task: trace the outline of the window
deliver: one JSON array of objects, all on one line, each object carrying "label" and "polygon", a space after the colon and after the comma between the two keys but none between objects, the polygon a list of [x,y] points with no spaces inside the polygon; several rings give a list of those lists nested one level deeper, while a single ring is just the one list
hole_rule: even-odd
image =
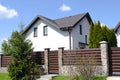
[{"label": "window", "polygon": [[48,34],[48,26],[44,26],[43,29],[43,36],[47,36]]},{"label": "window", "polygon": [[38,27],[35,27],[34,30],[34,37],[37,37],[37,31],[38,33],[37,28]]},{"label": "window", "polygon": [[82,25],[79,26],[80,30],[78,31],[80,31],[80,35],[82,35]]},{"label": "window", "polygon": [[82,49],[86,48],[86,44],[81,42],[79,42],[79,48]]},{"label": "window", "polygon": [[85,35],[85,42],[87,45],[87,35]]}]

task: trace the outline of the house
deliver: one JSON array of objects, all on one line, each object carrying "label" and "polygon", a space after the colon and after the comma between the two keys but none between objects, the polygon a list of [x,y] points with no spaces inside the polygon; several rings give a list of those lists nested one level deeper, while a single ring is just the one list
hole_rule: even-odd
[{"label": "house", "polygon": [[32,41],[34,49],[34,51],[42,51],[46,48],[49,48],[53,50],[57,50],[59,47],[63,47],[67,50],[68,49],[73,49],[86,48],[88,45],[88,37],[90,25],[92,22],[92,20],[89,14],[90,13],[81,13],[83,14],[79,14],[71,16],[58,19],[54,20],[48,18],[40,15],[36,16],[33,20],[26,28],[23,33],[26,34],[26,39],[28,39]]},{"label": "house", "polygon": [[115,27],[114,29],[116,34],[117,42],[117,46],[120,47],[120,22],[118,22],[118,23]]}]

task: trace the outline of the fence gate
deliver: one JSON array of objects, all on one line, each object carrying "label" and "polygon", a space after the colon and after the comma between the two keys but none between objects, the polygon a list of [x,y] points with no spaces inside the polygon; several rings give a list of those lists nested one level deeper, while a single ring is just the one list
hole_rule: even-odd
[{"label": "fence gate", "polygon": [[110,75],[119,75],[120,77],[120,48],[111,48],[111,53],[109,61],[110,59],[110,67],[109,65],[110,69]]},{"label": "fence gate", "polygon": [[48,55],[48,73],[51,74],[58,74],[58,51],[50,51]]}]

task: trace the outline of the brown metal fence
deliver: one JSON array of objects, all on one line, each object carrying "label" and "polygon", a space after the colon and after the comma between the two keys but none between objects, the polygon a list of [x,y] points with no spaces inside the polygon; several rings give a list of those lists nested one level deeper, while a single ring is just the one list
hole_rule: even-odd
[{"label": "brown metal fence", "polygon": [[44,65],[44,51],[39,51],[37,52],[33,52],[31,56],[32,56],[33,60],[38,64],[40,65]]},{"label": "brown metal fence", "polygon": [[1,67],[7,67],[11,60],[11,56],[9,56],[1,55]]},{"label": "brown metal fence", "polygon": [[57,50],[55,51],[50,51],[48,55],[48,73],[58,73],[58,68],[59,70],[58,65],[58,51]]},{"label": "brown metal fence", "polygon": [[[80,63],[79,60],[79,58],[84,57],[92,57],[97,61],[97,65],[101,65],[101,52],[100,48],[94,48],[92,49],[86,49],[74,50],[68,51],[70,50],[64,50],[62,56],[63,56],[62,61],[63,65],[76,65]],[[112,48],[110,48],[109,51],[109,57],[108,55],[109,59],[108,57],[109,61],[109,69],[110,75],[120,75],[120,48],[116,47]],[[48,55],[48,69],[49,71],[47,72],[52,73],[59,73],[58,60],[58,52],[57,50],[55,51],[50,51]],[[43,65],[45,64],[44,61],[45,63],[44,58],[44,51],[39,51],[41,52],[36,52],[32,53],[32,56],[34,60],[37,64]],[[7,67],[10,61],[11,61],[11,57],[9,56],[1,55],[1,67]]]},{"label": "brown metal fence", "polygon": [[[44,51],[41,51],[37,52],[33,52],[31,55],[33,59],[36,63],[40,65],[44,65]],[[7,67],[11,60],[12,60],[11,56],[1,55],[1,67]]]},{"label": "brown metal fence", "polygon": [[70,65],[68,64],[72,65],[76,65],[80,64],[81,57],[82,58],[90,58],[96,60],[96,64],[99,65],[101,65],[101,53],[100,48],[95,48],[93,49],[88,49],[74,50],[68,51],[64,51],[63,58],[63,65]]},{"label": "brown metal fence", "polygon": [[114,47],[115,48],[111,48],[111,52],[109,52],[109,60],[110,64],[109,62],[110,71],[111,75],[120,75],[120,48]]}]

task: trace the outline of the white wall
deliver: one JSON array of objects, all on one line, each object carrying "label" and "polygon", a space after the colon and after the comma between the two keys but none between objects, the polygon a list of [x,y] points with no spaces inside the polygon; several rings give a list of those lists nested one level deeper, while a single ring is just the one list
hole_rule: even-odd
[{"label": "white wall", "polygon": [[[52,50],[58,50],[59,47],[65,47],[65,49],[69,49],[69,41],[68,32],[66,31],[61,31],[60,29],[53,26],[43,21],[39,20],[39,22],[38,20],[34,26],[33,24],[33,27],[28,31],[26,35],[27,39],[31,40],[33,44],[34,50],[35,51],[42,51],[46,48],[50,48]],[[48,36],[43,36],[43,27],[47,25],[48,27]],[[37,27],[38,29],[38,36],[36,37],[34,37],[34,28]]]},{"label": "white wall", "polygon": [[[71,42],[75,45],[72,45],[72,48],[75,49],[79,49],[79,42],[85,43],[85,35],[87,35],[87,44],[88,42],[88,37],[90,26],[90,25],[86,17],[83,19],[81,20],[83,21],[79,21],[81,22],[77,24],[75,28],[73,28],[72,33],[72,41],[74,42]],[[82,35],[80,35],[79,29],[80,31],[79,26],[82,25]]]},{"label": "white wall", "polygon": [[118,35],[117,38],[117,46],[120,47],[120,35]]},{"label": "white wall", "polygon": [[117,46],[120,47],[120,27],[119,27],[116,34],[117,40]]}]

